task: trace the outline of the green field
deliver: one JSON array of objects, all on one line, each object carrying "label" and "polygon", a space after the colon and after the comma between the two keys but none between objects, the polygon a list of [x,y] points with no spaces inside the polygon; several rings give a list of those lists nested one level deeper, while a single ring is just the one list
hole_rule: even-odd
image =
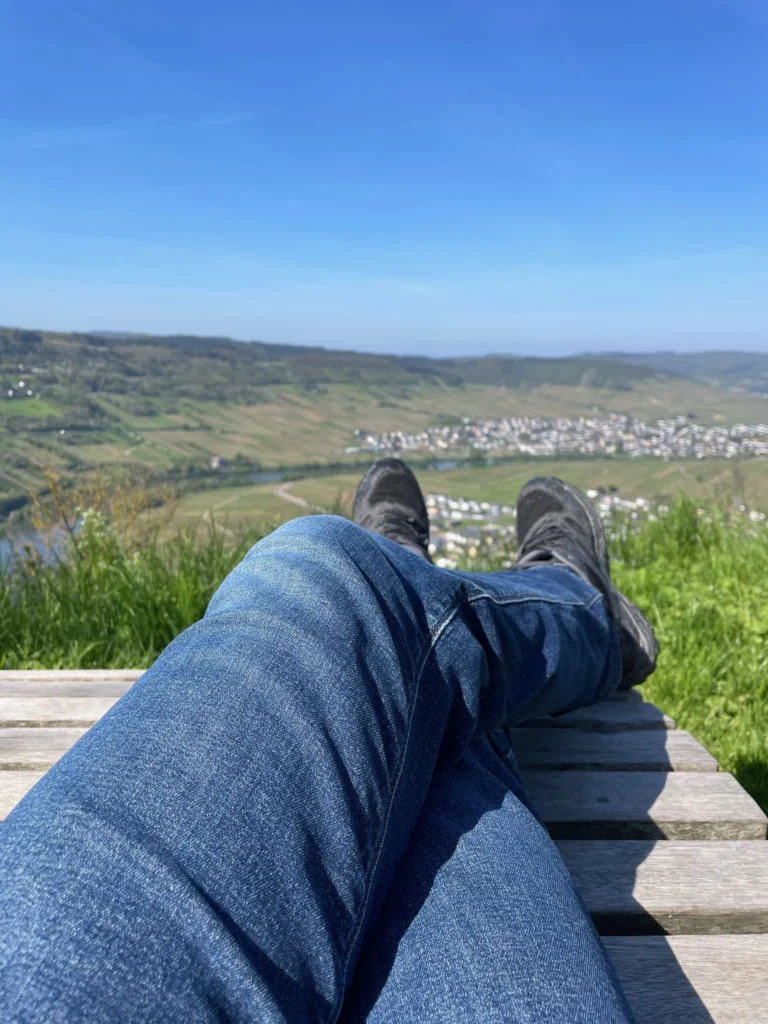
[{"label": "green field", "polygon": [[[46,471],[56,471],[72,484],[95,473],[126,472],[151,476],[154,482],[210,473],[213,456],[263,467],[307,467],[358,461],[344,453],[360,428],[377,434],[398,429],[413,432],[456,418],[496,419],[508,416],[573,417],[625,413],[651,421],[666,415],[692,414],[703,424],[768,423],[768,397],[711,385],[711,358],[704,379],[694,379],[703,369],[694,359],[691,376],[597,355],[578,358],[545,359],[490,356],[449,359],[399,357],[193,337],[107,337],[0,328],[0,515],[9,515],[28,494],[44,488]],[[752,365],[758,380],[764,369],[758,357],[741,356],[738,367],[716,359],[727,380],[744,387]],[[38,399],[25,396],[31,382]]]},{"label": "green field", "polygon": [[[666,463],[658,459],[613,459],[516,461],[492,466],[480,465],[441,471],[415,468],[424,491],[514,505],[520,488],[527,480],[536,475],[555,475],[583,489],[617,489],[619,495],[627,498],[644,497],[670,503],[683,493],[700,501],[713,501],[721,505],[744,503],[751,508],[768,510],[768,463],[756,460],[734,462],[730,460],[677,460]],[[217,488],[189,493],[178,502],[177,516],[186,526],[210,517],[227,528],[277,523],[307,512],[276,494],[279,484],[259,484],[250,486]],[[284,485],[286,492],[304,501],[315,510],[322,509],[350,514],[354,493],[363,471],[359,467],[353,472],[311,476]]]},{"label": "green field", "polygon": [[[86,464],[143,462],[150,450],[157,464],[168,465],[191,459],[206,461],[215,455],[233,458],[238,452],[266,466],[292,466],[339,461],[345,448],[354,443],[354,431],[362,426],[376,433],[394,429],[416,432],[446,416],[488,418],[524,415],[573,417],[624,412],[650,419],[694,411],[703,422],[768,422],[768,400],[752,396],[740,396],[687,381],[656,382],[652,386],[641,382],[631,391],[544,385],[525,392],[503,387],[472,385],[450,389],[420,383],[407,389],[336,384],[326,386],[319,395],[285,387],[265,389],[261,403],[246,406],[225,402],[176,400],[171,411],[164,411],[161,404],[148,416],[130,412],[122,396],[97,396],[98,404],[125,429],[117,451],[111,439],[75,449],[70,438],[54,439],[56,452],[76,455]],[[98,451],[102,444],[111,444],[107,450]]]},{"label": "green field", "polygon": [[10,401],[4,400],[0,401],[0,418],[7,418],[21,416],[31,419],[36,419],[57,416],[60,410],[49,402],[30,397]]},{"label": "green field", "polygon": [[[729,502],[736,499],[754,508],[768,509],[768,462],[757,460],[734,461],[730,460],[675,460],[668,463],[658,459],[616,459],[548,460],[512,462],[490,466],[480,465],[441,471],[416,470],[423,491],[514,505],[521,486],[534,475],[555,475],[583,489],[616,488],[620,496],[628,498],[641,497],[669,502],[684,493],[696,499]],[[360,473],[303,479],[292,486],[293,493],[314,505],[329,507],[335,505],[341,496],[343,506],[349,508]]]},{"label": "green field", "polygon": [[[496,418],[519,415],[574,417],[624,412],[652,419],[669,414],[695,412],[703,423],[768,422],[768,399],[739,395],[683,380],[654,380],[652,384],[640,381],[630,390],[592,388],[546,384],[525,391],[501,386],[469,384],[448,389],[433,383],[416,383],[406,388],[331,383],[315,393],[288,386],[263,388],[258,402],[246,405],[224,400],[154,399],[146,404],[146,414],[138,414],[129,396],[100,393],[90,396],[91,416],[103,416],[103,424],[83,430],[35,429],[34,422],[49,422],[42,413],[43,403],[28,402],[39,410],[24,427],[5,428],[0,415],[0,499],[36,490],[42,483],[41,469],[48,466],[73,478],[97,470],[148,470],[160,477],[188,464],[207,468],[215,455],[232,460],[238,454],[264,467],[290,467],[358,461],[360,456],[346,456],[343,451],[355,443],[354,432],[361,427],[377,433],[395,429],[417,432],[445,417]],[[0,403],[6,413],[25,404],[17,400]],[[25,469],[24,479],[19,481],[12,470],[20,465]],[[429,453],[419,451],[412,457],[423,460]],[[67,417],[50,422],[70,423]]]},{"label": "green field", "polygon": [[174,521],[188,526],[194,526],[201,521],[214,521],[220,528],[229,530],[250,527],[273,526],[305,513],[303,509],[282,499],[275,494],[275,485],[262,484],[258,485],[216,489],[192,493],[179,502]]}]

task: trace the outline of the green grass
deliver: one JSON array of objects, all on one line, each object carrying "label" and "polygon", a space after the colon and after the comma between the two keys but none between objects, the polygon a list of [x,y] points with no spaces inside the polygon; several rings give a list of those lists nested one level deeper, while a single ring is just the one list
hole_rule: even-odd
[{"label": "green grass", "polygon": [[[768,528],[745,520],[728,524],[727,514],[714,510],[702,517],[690,499],[683,499],[658,521],[647,521],[636,535],[619,529],[612,541],[615,582],[647,612],[658,633],[662,649],[657,673],[644,686],[644,694],[694,734],[765,808],[768,803]],[[207,523],[196,531],[178,527],[169,540],[152,539],[138,551],[119,541],[102,515],[91,514],[78,538],[79,555],[62,563],[45,565],[31,559],[21,563],[13,574],[0,572],[0,668],[139,667],[149,665],[173,637],[200,617],[218,584],[260,534]],[[232,492],[232,506],[252,499],[246,488]]]},{"label": "green grass", "polygon": [[701,741],[717,759],[724,770],[732,772],[768,811],[768,538],[768,528],[728,527],[722,515],[700,516],[691,500],[682,500],[663,520],[646,523],[640,533],[614,542],[614,577],[618,586],[647,612],[662,645],[657,673],[643,686],[643,693]]},{"label": "green grass", "polygon": [[182,630],[200,619],[219,584],[261,535],[258,531],[226,533],[209,523],[205,530],[179,530],[169,540],[152,539],[137,550],[121,542],[100,513],[87,513],[77,540],[77,550],[66,560],[45,564],[31,555],[20,563],[14,572],[0,571],[0,668],[32,668],[147,667]]}]

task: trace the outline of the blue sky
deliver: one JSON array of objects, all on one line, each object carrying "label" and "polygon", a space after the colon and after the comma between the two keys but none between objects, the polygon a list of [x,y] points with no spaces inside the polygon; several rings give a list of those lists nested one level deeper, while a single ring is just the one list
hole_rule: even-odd
[{"label": "blue sky", "polygon": [[185,332],[433,355],[490,352],[558,354],[579,350],[726,347],[768,348],[768,5],[762,0],[283,0],[273,3],[233,0],[0,0],[0,323],[51,328]]}]

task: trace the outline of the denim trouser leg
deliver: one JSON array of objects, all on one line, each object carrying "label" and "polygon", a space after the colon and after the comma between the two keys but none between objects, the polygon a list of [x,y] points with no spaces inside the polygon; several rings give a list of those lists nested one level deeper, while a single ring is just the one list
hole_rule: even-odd
[{"label": "denim trouser leg", "polygon": [[406,854],[396,874],[382,913],[371,929],[342,1012],[342,1024],[407,1024],[443,1024],[448,1021],[484,1024],[629,1024],[633,1019],[612,968],[557,849],[528,803],[517,775],[499,757],[485,737],[476,737],[458,762],[436,773]]},{"label": "denim trouser leg", "polygon": [[446,572],[338,517],[310,517],[290,523],[256,546],[219,589],[204,619],[176,640],[123,699],[47,775],[3,824],[0,842],[0,1019],[11,1021],[335,1021],[368,931],[383,905],[436,771],[458,761],[476,736],[535,710],[561,710],[595,701],[615,689],[621,671],[618,644],[597,592],[565,569],[549,568],[480,577]]}]

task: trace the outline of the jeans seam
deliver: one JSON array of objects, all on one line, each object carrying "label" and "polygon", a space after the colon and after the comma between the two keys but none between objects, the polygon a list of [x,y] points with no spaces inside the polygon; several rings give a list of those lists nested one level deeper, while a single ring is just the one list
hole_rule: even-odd
[{"label": "jeans seam", "polygon": [[457,608],[466,603],[471,604],[484,600],[488,600],[500,606],[505,606],[510,604],[537,603],[551,604],[572,607],[585,607],[588,611],[602,595],[598,595],[588,606],[582,599],[567,600],[545,596],[536,596],[532,595],[503,598],[498,598],[489,593],[481,592],[465,598]]},{"label": "jeans seam", "polygon": [[407,732],[390,797],[378,847],[369,876],[366,881],[365,896],[361,910],[343,966],[338,1005],[334,1007],[328,1021],[337,1021],[342,1008],[349,961],[359,938],[361,929],[370,903],[371,888],[381,857],[397,792],[402,776],[407,753],[411,739],[414,713],[420,690],[424,669],[429,656],[444,632],[467,601],[468,597],[463,597],[459,602],[445,612],[435,629],[431,631],[426,644],[419,658],[415,687],[409,709]]},{"label": "jeans seam", "polygon": [[572,606],[585,606],[582,600],[565,600],[547,597],[530,596],[499,599],[486,592],[466,595],[446,611],[436,627],[431,631],[426,645],[419,658],[415,687],[409,709],[407,732],[390,797],[380,839],[371,869],[366,880],[364,900],[348,951],[344,959],[340,979],[339,998],[328,1019],[329,1024],[334,1024],[338,1019],[342,1009],[350,958],[358,941],[370,902],[372,883],[377,871],[386,838],[397,791],[400,784],[411,739],[414,714],[427,661],[437,644],[463,607],[483,601],[489,601],[500,606],[532,602]]}]

